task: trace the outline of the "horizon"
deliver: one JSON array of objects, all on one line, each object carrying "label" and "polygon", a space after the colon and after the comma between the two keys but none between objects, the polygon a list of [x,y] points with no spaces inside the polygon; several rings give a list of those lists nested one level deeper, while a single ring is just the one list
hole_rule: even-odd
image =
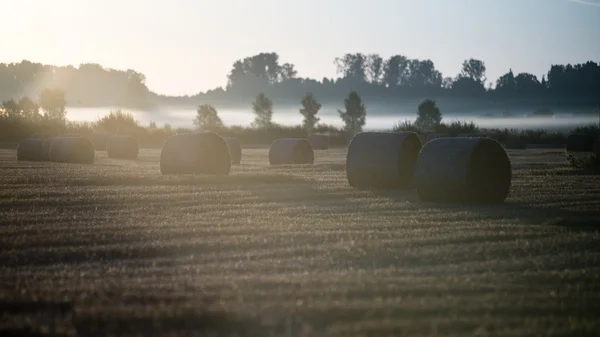
[{"label": "horizon", "polygon": [[[59,0],[50,4],[37,0],[0,4],[0,10],[7,14],[14,11],[28,14],[26,18],[8,14],[0,38],[12,47],[5,50],[3,62],[19,62],[23,60],[59,66],[97,63],[106,68],[136,70],[146,75],[148,89],[158,94],[169,96],[193,95],[225,85],[227,74],[236,60],[262,52],[278,52],[281,63],[289,62],[295,65],[300,77],[317,79],[338,77],[333,60],[347,53],[379,53],[384,59],[396,53],[419,59],[431,59],[445,77],[456,77],[464,59],[475,58],[486,62],[488,83],[495,80],[510,69],[515,73],[528,72],[540,78],[552,64],[583,63],[589,61],[600,61],[600,44],[590,42],[600,40],[600,1],[558,0],[530,0],[526,2],[515,0],[486,2],[467,0],[455,5],[439,0],[394,2],[382,0],[365,7],[356,2],[347,3],[340,0],[332,0],[325,3],[309,0],[302,3],[278,3],[273,0],[262,0],[250,4],[237,0],[229,0],[221,3],[201,4],[186,0],[148,4],[140,0],[133,0],[121,5],[115,0],[98,3],[79,3],[73,0]],[[424,15],[404,15],[404,13],[427,13],[428,20],[425,28],[420,19]],[[364,21],[363,25],[343,26],[350,19]],[[344,7],[344,15],[329,15],[337,12]],[[307,26],[303,20],[311,17],[311,24]],[[508,19],[519,24],[505,25]],[[256,12],[255,8],[271,10]],[[203,15],[208,10],[212,15]]]}]

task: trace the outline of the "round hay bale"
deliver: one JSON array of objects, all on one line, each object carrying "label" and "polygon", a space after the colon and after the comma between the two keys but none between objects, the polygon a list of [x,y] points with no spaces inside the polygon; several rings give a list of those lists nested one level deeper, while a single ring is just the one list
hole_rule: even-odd
[{"label": "round hay bale", "polygon": [[313,134],[308,136],[308,140],[311,144],[313,150],[327,150],[330,144],[329,135]]},{"label": "round hay bale", "polygon": [[593,151],[596,155],[600,155],[600,139],[598,139],[594,144]]},{"label": "round hay bale", "polygon": [[23,140],[18,144],[17,149],[17,161],[44,161],[42,146],[45,140],[44,138],[28,138]]},{"label": "round hay bale", "polygon": [[587,134],[570,134],[567,139],[567,144],[566,149],[570,152],[592,152],[594,145],[594,136]]},{"label": "round hay bale", "polygon": [[425,142],[428,142],[434,139],[441,138],[450,137],[450,134],[446,133],[430,133],[427,137]]},{"label": "round hay bale", "polygon": [[63,136],[53,138],[50,146],[49,157],[52,162],[62,163],[93,164],[95,156],[95,152],[92,142],[83,137],[61,137]]},{"label": "round hay bale", "polygon": [[417,134],[413,132],[361,132],[353,138],[349,146],[346,159],[346,168],[347,178],[350,186],[360,188],[406,188],[412,184],[414,168],[422,143]]},{"label": "round hay bale", "polygon": [[424,145],[419,155],[415,170],[415,184],[421,200],[436,202],[490,203],[500,203],[505,200],[510,190],[512,175],[511,164],[506,152],[497,141],[487,138],[438,138]]},{"label": "round hay bale", "polygon": [[524,137],[519,136],[515,135],[509,135],[506,140],[505,144],[505,148],[508,149],[526,149],[527,147],[527,143]]},{"label": "round hay bale", "polygon": [[127,135],[115,135],[108,138],[106,142],[106,149],[108,158],[121,159],[136,159],[138,155],[139,151],[139,146],[137,141],[134,137]]},{"label": "round hay bale", "polygon": [[200,133],[183,133],[170,136],[165,142],[161,150],[160,163],[160,169],[162,174],[201,174],[228,175],[231,168],[231,157],[226,143],[220,136],[213,132],[202,132]]},{"label": "round hay bale", "polygon": [[240,164],[241,162],[242,153],[241,144],[240,140],[237,138],[229,137],[225,137],[224,139],[227,145],[231,158],[233,164]]},{"label": "round hay bale", "polygon": [[311,144],[307,139],[299,138],[282,138],[280,139],[276,139],[272,144],[269,150],[269,161],[271,165],[294,164],[314,164],[314,152]]},{"label": "round hay bale", "polygon": [[[50,137],[45,139],[42,145],[42,154],[43,160],[50,161],[51,159],[50,154],[50,150],[53,142],[56,137]],[[73,137],[80,137],[80,135],[78,134],[64,134],[57,137],[61,137],[66,138]]]}]

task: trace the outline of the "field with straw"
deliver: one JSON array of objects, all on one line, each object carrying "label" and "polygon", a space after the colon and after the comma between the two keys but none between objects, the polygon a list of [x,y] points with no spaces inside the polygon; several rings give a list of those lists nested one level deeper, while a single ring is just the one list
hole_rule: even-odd
[{"label": "field with straw", "polygon": [[497,206],[472,206],[422,203],[414,191],[357,191],[348,186],[344,170],[345,150],[316,151],[315,165],[269,167],[266,148],[245,149],[241,166],[234,166],[230,176],[162,176],[159,171],[159,150],[142,150],[137,161],[109,159],[100,151],[94,165],[17,162],[14,150],[0,150],[0,336],[27,333],[90,336],[120,335],[309,336],[536,336],[597,336],[600,326],[600,176],[586,176],[570,170],[563,150],[544,149],[509,151],[513,166],[513,185],[507,203]]}]

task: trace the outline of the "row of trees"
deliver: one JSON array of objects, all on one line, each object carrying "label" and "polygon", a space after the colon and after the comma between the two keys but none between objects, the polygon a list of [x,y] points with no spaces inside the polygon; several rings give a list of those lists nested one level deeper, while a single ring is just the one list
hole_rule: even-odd
[{"label": "row of trees", "polygon": [[40,94],[38,102],[34,101],[26,96],[17,101],[12,98],[3,102],[0,106],[0,117],[11,118],[21,118],[29,120],[50,120],[64,123],[66,115],[66,101],[64,92],[59,89],[55,89],[45,88]]},{"label": "row of trees", "polygon": [[6,100],[12,97],[20,97],[24,96],[37,97],[46,88],[55,88],[65,92],[67,100],[73,104],[94,105],[119,105],[127,107],[145,107],[152,96],[145,84],[146,79],[144,75],[131,69],[124,71],[104,68],[98,64],[82,64],[78,67],[69,66],[61,67],[30,62],[25,60],[19,63],[0,63],[0,100]]},{"label": "row of trees", "polygon": [[[366,121],[366,108],[357,92],[353,91],[348,94],[344,101],[345,110],[338,110],[340,117],[345,125],[344,130],[350,133],[354,134],[361,131]],[[311,134],[320,120],[318,114],[322,106],[316,99],[312,93],[308,92],[303,97],[301,101],[301,108],[298,110],[303,117],[302,127],[307,134]],[[266,129],[272,127],[273,103],[264,93],[259,93],[252,104],[253,112],[255,116],[252,126],[259,129]],[[211,105],[207,104],[203,104],[198,107],[196,116],[193,122],[199,130],[217,130],[222,129],[224,125],[218,114],[217,110]]]},{"label": "row of trees", "polygon": [[228,76],[228,84],[225,91],[219,89],[207,92],[204,97],[224,95],[228,92],[245,93],[256,87],[266,88],[277,84],[281,90],[271,89],[275,96],[301,89],[309,89],[314,92],[332,91],[330,87],[338,87],[343,90],[351,87],[372,95],[397,94],[402,93],[437,94],[444,92],[462,96],[477,96],[489,94],[505,97],[541,96],[539,95],[597,97],[600,93],[600,64],[594,62],[572,65],[552,65],[547,74],[538,79],[535,75],[528,73],[515,74],[510,70],[492,83],[486,77],[486,64],[483,60],[469,59],[464,61],[460,73],[453,77],[445,77],[436,69],[433,61],[428,60],[411,59],[403,55],[393,55],[386,59],[377,54],[348,53],[334,60],[339,79],[324,78],[320,81],[298,78],[294,65],[287,63],[280,65],[278,55],[274,53],[263,53],[235,62]]},{"label": "row of trees", "polygon": [[304,92],[312,92],[327,100],[337,100],[353,89],[365,95],[380,97],[410,95],[426,96],[445,95],[465,97],[491,97],[510,98],[547,97],[573,99],[584,97],[597,98],[600,93],[600,64],[591,61],[582,64],[552,65],[548,72],[540,78],[530,73],[514,73],[510,70],[495,81],[489,81],[486,75],[486,64],[483,60],[469,59],[464,61],[460,73],[453,77],[444,76],[436,67],[432,60],[412,59],[403,55],[393,55],[386,59],[377,54],[348,53],[333,60],[339,77],[321,79],[299,78],[295,66],[290,63],[281,63],[277,52],[261,53],[235,61],[227,77],[227,85],[190,97],[170,97],[154,94],[147,89],[145,75],[130,69],[125,71],[105,68],[97,64],[83,64],[76,68],[72,66],[59,67],[26,61],[8,64],[0,63],[0,99],[5,100],[11,97],[38,96],[44,88],[57,88],[65,92],[69,103],[85,105],[115,105],[134,108],[147,108],[155,104],[196,104],[200,102],[245,99],[262,92],[273,98],[293,98]]}]

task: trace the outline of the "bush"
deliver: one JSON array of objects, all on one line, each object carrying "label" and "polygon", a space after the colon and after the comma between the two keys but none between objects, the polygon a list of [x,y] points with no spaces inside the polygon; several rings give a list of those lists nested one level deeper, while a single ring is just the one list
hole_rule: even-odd
[{"label": "bush", "polygon": [[567,159],[569,163],[572,167],[577,169],[582,170],[587,173],[596,174],[600,174],[600,154],[594,153],[595,154],[579,156],[571,154],[567,154]]}]

